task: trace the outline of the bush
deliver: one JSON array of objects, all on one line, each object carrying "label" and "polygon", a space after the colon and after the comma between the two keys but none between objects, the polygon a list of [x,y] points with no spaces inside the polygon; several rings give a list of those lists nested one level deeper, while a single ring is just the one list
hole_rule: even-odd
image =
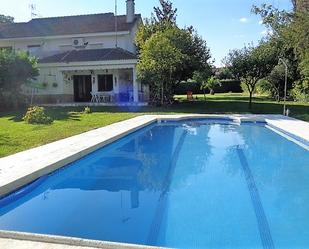
[{"label": "bush", "polygon": [[215,88],[215,92],[218,93],[241,93],[243,92],[241,86],[241,82],[237,80],[233,80],[225,79],[227,80],[222,80],[220,81],[220,85]]},{"label": "bush", "polygon": [[200,83],[193,81],[182,81],[176,85],[175,92],[176,95],[184,95],[188,93],[186,92],[193,92],[195,94],[201,94],[204,92],[201,89],[201,83]]},{"label": "bush", "polygon": [[294,100],[301,102],[309,102],[309,78],[307,79],[302,80],[304,81],[297,81],[293,84],[293,88],[291,92],[292,96],[293,96]]},{"label": "bush", "polygon": [[[240,81],[234,80],[221,80],[219,85],[214,88],[216,89],[214,89],[216,93],[230,93],[228,92],[237,93],[241,93],[243,92],[241,86]],[[175,94],[178,95],[182,95],[187,94],[188,90],[189,91],[193,92],[193,94],[203,94],[203,90],[201,90],[201,83],[200,83],[193,81],[190,81],[186,82],[181,82],[176,86],[175,90]],[[206,89],[205,93],[209,93],[209,89]]]},{"label": "bush", "polygon": [[28,109],[24,117],[23,118],[24,121],[29,124],[51,124],[53,121],[53,119],[45,114],[45,111],[43,107],[35,106],[29,108]]},{"label": "bush", "polygon": [[86,114],[91,114],[91,112],[92,112],[90,107],[85,107],[84,112]]},{"label": "bush", "polygon": [[255,91],[256,94],[272,96],[273,97],[277,97],[274,95],[276,95],[273,91],[273,87],[269,81],[265,79],[261,80],[257,83]]}]

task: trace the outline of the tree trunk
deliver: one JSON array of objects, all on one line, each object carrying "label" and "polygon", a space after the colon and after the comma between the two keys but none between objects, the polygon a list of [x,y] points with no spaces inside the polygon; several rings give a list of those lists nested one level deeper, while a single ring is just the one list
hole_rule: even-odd
[{"label": "tree trunk", "polygon": [[206,102],[206,94],[205,89],[203,89],[204,99]]},{"label": "tree trunk", "polygon": [[252,101],[253,91],[249,91],[249,108],[251,111],[252,107]]},{"label": "tree trunk", "polygon": [[164,103],[164,83],[162,82],[161,96],[161,104],[163,107]]}]

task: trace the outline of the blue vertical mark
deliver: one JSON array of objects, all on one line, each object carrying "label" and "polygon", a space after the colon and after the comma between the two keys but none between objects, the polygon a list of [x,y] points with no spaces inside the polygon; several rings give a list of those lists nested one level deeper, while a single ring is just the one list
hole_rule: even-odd
[{"label": "blue vertical mark", "polygon": [[275,249],[274,245],[268,222],[264,210],[260,197],[255,181],[249,166],[248,162],[244,153],[240,146],[237,146],[236,150],[244,172],[247,185],[250,195],[252,203],[256,217],[261,240],[264,249]]},{"label": "blue vertical mark", "polygon": [[168,171],[164,180],[164,184],[162,192],[159,198],[158,203],[156,210],[150,230],[147,241],[148,246],[149,245],[155,245],[157,241],[162,222],[164,213],[165,213],[166,208],[167,204],[167,193],[169,192],[172,178],[174,174],[176,165],[178,160],[181,149],[184,143],[185,138],[187,134],[187,131],[184,131],[181,136],[176,146],[173,154],[171,159]]}]

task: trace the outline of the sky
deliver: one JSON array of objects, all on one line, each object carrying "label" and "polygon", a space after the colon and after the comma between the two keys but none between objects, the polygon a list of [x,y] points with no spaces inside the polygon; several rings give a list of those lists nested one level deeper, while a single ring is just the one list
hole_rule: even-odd
[{"label": "sky", "polygon": [[[261,38],[267,34],[267,29],[260,23],[261,19],[250,12],[253,4],[260,6],[263,3],[269,3],[281,9],[292,9],[290,0],[193,0],[172,0],[173,4],[178,10],[177,24],[181,27],[192,25],[197,31],[206,41],[211,50],[212,58],[215,59],[215,65],[219,66],[222,64],[222,60],[228,53],[231,49],[240,48],[246,44],[252,42],[256,44]],[[35,4],[37,14],[43,17],[60,16],[97,13],[114,12],[114,0],[0,0],[0,14],[9,15],[14,17],[16,22],[22,22],[29,21],[31,17],[31,12],[29,7],[30,3]],[[150,17],[154,6],[158,6],[159,0],[135,0],[136,4],[136,12],[142,14],[143,18]],[[125,14],[125,0],[117,0],[118,4],[118,14]]]}]

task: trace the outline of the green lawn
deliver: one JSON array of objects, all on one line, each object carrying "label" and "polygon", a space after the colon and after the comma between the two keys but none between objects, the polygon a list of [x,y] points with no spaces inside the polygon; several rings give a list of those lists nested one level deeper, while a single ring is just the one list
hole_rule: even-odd
[{"label": "green lawn", "polygon": [[[0,157],[6,156],[21,151],[74,135],[100,127],[107,125],[143,114],[166,113],[250,113],[248,106],[248,97],[240,94],[219,94],[214,96],[207,95],[207,100],[205,103],[203,95],[197,96],[199,98],[192,102],[186,102],[186,96],[175,96],[180,102],[172,106],[163,108],[145,107],[124,108],[110,107],[104,107],[92,108],[93,113],[88,115],[82,113],[83,108],[47,108],[47,113],[55,119],[53,125],[31,125],[25,124],[22,120],[22,116],[25,110],[21,110],[18,112],[0,113]],[[256,97],[251,113],[282,113],[282,105],[264,97]],[[291,116],[307,121],[309,121],[309,103],[301,103],[289,102],[288,106],[291,111]]]}]

